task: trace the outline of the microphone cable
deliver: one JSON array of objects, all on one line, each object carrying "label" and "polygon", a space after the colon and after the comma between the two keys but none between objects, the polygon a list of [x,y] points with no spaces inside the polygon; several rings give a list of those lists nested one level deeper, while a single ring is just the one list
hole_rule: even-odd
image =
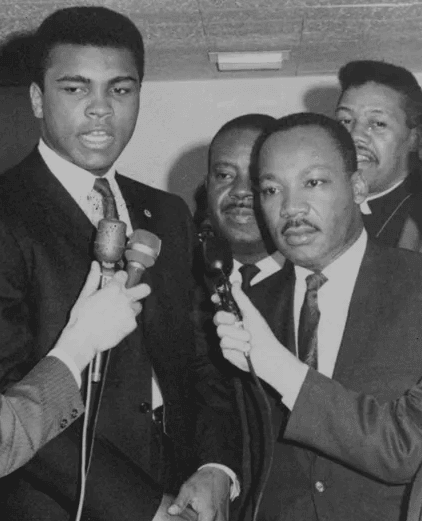
[{"label": "microphone cable", "polygon": [[[242,314],[231,292],[231,286],[229,275],[233,268],[233,259],[230,244],[225,238],[216,236],[210,222],[205,220],[198,235],[201,243],[206,275],[213,285],[213,289],[218,295],[220,302],[216,307],[221,310],[233,313],[237,319],[238,326],[243,328]],[[274,456],[275,438],[273,430],[271,406],[266,393],[252,363],[250,352],[244,354],[252,379],[263,402],[262,420],[264,440],[263,461],[262,466],[263,470],[261,482],[258,486],[258,495],[253,511],[253,521],[257,521],[259,509],[272,468]],[[235,376],[234,381],[235,392],[238,398],[241,415],[246,416],[246,405],[243,394],[241,380]]]}]

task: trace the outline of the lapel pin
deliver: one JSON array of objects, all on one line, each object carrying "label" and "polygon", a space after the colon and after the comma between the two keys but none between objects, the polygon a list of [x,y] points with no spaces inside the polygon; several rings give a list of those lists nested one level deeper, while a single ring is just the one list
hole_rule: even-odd
[{"label": "lapel pin", "polygon": [[149,218],[153,217],[152,216],[151,212],[147,209],[144,210],[144,215]]}]

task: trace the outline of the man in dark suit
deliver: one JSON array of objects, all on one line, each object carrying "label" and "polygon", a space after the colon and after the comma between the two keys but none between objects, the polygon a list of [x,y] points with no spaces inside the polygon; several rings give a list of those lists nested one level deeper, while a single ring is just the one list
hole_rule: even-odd
[{"label": "man in dark suit", "polygon": [[[189,401],[191,386],[187,370],[195,356],[191,297],[194,286],[191,270],[194,231],[187,205],[179,198],[116,174],[114,164],[131,137],[137,120],[144,59],[143,41],[138,30],[128,18],[102,7],[75,7],[57,11],[46,19],[35,34],[32,57],[33,75],[30,93],[33,110],[41,125],[41,139],[38,147],[18,165],[0,178],[0,312],[1,380],[3,389],[26,374],[52,347],[86,276],[92,257],[92,246],[98,221],[106,214],[116,216],[127,225],[129,235],[135,227],[145,229],[157,235],[162,242],[159,258],[147,274],[152,293],[145,301],[138,328],[111,355],[106,376],[92,391],[101,403],[96,424],[94,447],[86,487],[83,518],[94,520],[161,520],[169,517],[166,511],[171,499],[162,492],[176,482],[168,476],[167,467],[173,458],[173,467],[183,475],[202,463],[219,463],[218,438],[204,436],[197,441],[199,460],[191,468],[192,444],[196,407]],[[81,423],[77,420],[74,425],[43,448],[29,464],[9,477],[2,485],[2,515],[11,520],[66,520],[77,508]],[[197,489],[204,485],[213,496],[213,480],[217,475],[228,491],[229,478],[219,467],[207,467],[196,472],[193,479]],[[227,414],[227,423],[236,422],[235,417]],[[219,419],[209,421],[216,427]]]},{"label": "man in dark suit", "polygon": [[4,476],[14,471],[28,461],[40,448],[74,422],[84,411],[80,388],[81,381],[80,374],[96,354],[112,348],[137,327],[136,315],[142,310],[137,298],[144,298],[149,292],[148,286],[144,284],[128,289],[124,288],[128,276],[123,270],[116,273],[108,285],[97,291],[100,283],[100,268],[98,263],[93,262],[88,278],[71,312],[69,321],[52,350],[19,382],[13,385],[4,395],[0,395],[0,476]]},{"label": "man in dark suit", "polygon": [[357,151],[358,165],[367,181],[369,190],[367,199],[361,206],[364,222],[370,237],[378,239],[385,244],[419,251],[422,245],[422,171],[419,153],[420,120],[422,113],[422,91],[414,75],[407,69],[384,62],[363,60],[350,62],[340,69],[339,74],[341,93],[336,110],[336,118],[351,132]]},{"label": "man in dark suit", "polygon": [[[408,490],[400,478],[390,485],[368,475],[380,473],[380,469],[362,466],[365,435],[377,419],[373,400],[361,396],[364,392],[382,403],[396,399],[418,382],[421,373],[422,353],[417,347],[421,333],[420,318],[421,287],[413,275],[422,269],[421,259],[418,254],[377,246],[367,240],[359,208],[366,195],[365,183],[357,168],[356,155],[350,135],[329,118],[314,114],[299,114],[282,118],[263,141],[259,154],[259,180],[262,209],[272,237],[278,249],[295,264],[293,283],[274,302],[273,311],[267,319],[271,329],[236,286],[234,292],[243,313],[245,330],[233,326],[234,316],[220,312],[215,318],[225,357],[241,369],[248,370],[244,354],[248,350],[256,372],[264,382],[273,413],[274,450],[272,466],[263,498],[258,519],[267,520],[333,519],[340,520],[399,520],[404,512]],[[358,431],[354,411],[334,388],[329,392],[330,386],[341,388],[332,378],[355,394],[363,435],[356,437],[345,433]],[[403,421],[418,447],[417,428],[413,417]],[[401,456],[388,447],[391,466],[401,461]],[[312,403],[324,403],[324,408],[313,410]]]}]

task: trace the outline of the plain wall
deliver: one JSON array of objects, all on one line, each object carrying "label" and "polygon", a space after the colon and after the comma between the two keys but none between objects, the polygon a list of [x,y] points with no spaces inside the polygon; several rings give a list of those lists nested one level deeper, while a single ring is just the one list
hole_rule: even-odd
[{"label": "plain wall", "polygon": [[[193,198],[195,190],[201,182],[206,172],[208,143],[219,128],[227,121],[239,115],[250,112],[261,112],[277,117],[290,113],[305,110],[320,112],[330,115],[338,97],[337,82],[335,76],[303,76],[291,78],[249,79],[177,82],[145,82],[141,91],[141,106],[137,126],[129,144],[118,161],[119,171],[128,176],[159,188],[181,195],[193,211],[194,205]],[[0,88],[0,172],[16,163],[29,152],[38,138],[38,125],[31,112],[26,89],[18,88]]]}]

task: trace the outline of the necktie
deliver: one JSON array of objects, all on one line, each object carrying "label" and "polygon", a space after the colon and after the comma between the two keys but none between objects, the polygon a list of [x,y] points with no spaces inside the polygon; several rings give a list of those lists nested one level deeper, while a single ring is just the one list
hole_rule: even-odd
[{"label": "necktie", "polygon": [[242,277],[242,283],[241,287],[242,291],[247,292],[247,291],[250,287],[250,283],[253,278],[260,272],[260,268],[259,268],[254,264],[243,264],[239,269],[239,271]]},{"label": "necktie", "polygon": [[298,338],[298,351],[299,359],[315,369],[318,369],[317,334],[318,325],[320,318],[320,311],[318,305],[317,293],[320,288],[328,279],[320,272],[316,272],[306,277],[307,288],[301,310],[299,323]]},{"label": "necktie", "polygon": [[94,185],[94,190],[99,193],[102,197],[103,207],[103,214],[104,218],[111,219],[119,219],[115,199],[113,194],[108,180],[100,177],[96,179]]}]

